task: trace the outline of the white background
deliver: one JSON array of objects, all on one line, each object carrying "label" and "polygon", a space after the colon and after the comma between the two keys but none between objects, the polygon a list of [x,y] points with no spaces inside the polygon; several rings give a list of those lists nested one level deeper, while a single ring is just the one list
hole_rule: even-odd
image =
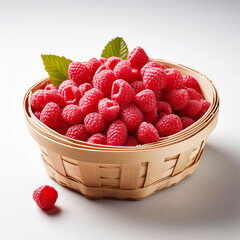
[{"label": "white background", "polygon": [[[239,1],[99,1],[1,1],[0,6],[0,127],[0,143],[1,151],[0,180],[1,184],[0,197],[0,239],[108,239],[240,239],[240,116],[239,112],[240,70],[239,66],[240,44],[240,6]],[[219,124],[210,137],[203,155],[199,169],[196,173],[176,186],[153,195],[142,201],[98,200],[89,200],[78,193],[60,186],[48,177],[43,168],[38,147],[27,131],[22,110],[22,100],[27,89],[46,75],[41,59],[40,54],[55,54],[82,61],[87,60],[94,56],[99,58],[103,48],[108,41],[117,36],[123,36],[131,49],[138,45],[143,47],[150,57],[157,57],[178,62],[198,70],[211,78],[219,90],[221,101]],[[32,193],[35,188],[48,183],[55,187],[59,193],[57,204],[59,211],[55,214],[46,214],[37,207],[32,199]]]}]

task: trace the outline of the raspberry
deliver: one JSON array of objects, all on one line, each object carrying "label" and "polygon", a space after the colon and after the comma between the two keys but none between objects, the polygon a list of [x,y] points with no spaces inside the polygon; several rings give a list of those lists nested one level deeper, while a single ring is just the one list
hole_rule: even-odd
[{"label": "raspberry", "polygon": [[193,117],[194,116],[200,112],[202,108],[202,103],[201,101],[193,100],[189,100],[189,101],[186,107],[182,109],[179,113],[180,116],[184,116],[184,115],[189,117]]},{"label": "raspberry", "polygon": [[166,86],[165,85],[166,90],[173,90],[178,89],[182,86],[183,80],[181,73],[176,69],[165,69],[164,71],[166,75],[167,79]]},{"label": "raspberry", "polygon": [[172,107],[172,109],[177,111],[181,109],[182,109],[187,106],[189,99],[189,95],[187,90],[183,89],[178,89],[180,90],[170,90],[170,91],[166,93],[165,97],[165,101]]},{"label": "raspberry", "polygon": [[69,127],[69,124],[63,121],[61,123],[55,130],[59,133],[63,135],[65,135]]},{"label": "raspberry", "polygon": [[66,136],[73,139],[84,141],[86,141],[90,136],[86,128],[83,124],[77,124],[79,125],[74,125],[69,128],[68,129],[65,135]]},{"label": "raspberry", "polygon": [[36,189],[33,193],[33,198],[37,205],[41,208],[46,210],[52,208],[54,205],[58,197],[58,193],[53,187],[46,185],[45,185]]},{"label": "raspberry", "polygon": [[159,136],[157,129],[150,123],[144,122],[142,122],[139,127],[137,133],[139,139],[142,144],[150,143],[158,141],[160,139]]},{"label": "raspberry", "polygon": [[81,99],[82,95],[80,92],[79,88],[73,85],[69,85],[65,87],[62,90],[62,94],[66,104],[69,105],[69,104],[73,104],[77,105],[78,104],[80,99]]},{"label": "raspberry", "polygon": [[187,87],[188,88],[192,88],[196,90],[198,92],[200,92],[200,87],[198,81],[193,77],[189,75],[187,75],[183,77],[183,86]]},{"label": "raspberry", "polygon": [[120,108],[118,103],[116,101],[108,99],[109,98],[105,98],[101,100],[100,101],[98,105],[98,110],[99,112],[102,116],[107,122],[112,122],[116,120],[118,116]]},{"label": "raspberry", "polygon": [[158,62],[152,61],[154,62],[149,62],[142,67],[140,72],[140,76],[143,78],[144,75],[147,68],[148,69],[153,67],[156,68],[160,68],[162,70],[166,69],[166,67],[160,63]]},{"label": "raspberry", "polygon": [[191,88],[186,88],[188,92],[189,95],[189,99],[193,100],[197,100],[200,101],[200,97],[198,93],[195,89]]},{"label": "raspberry", "polygon": [[75,82],[72,80],[66,80],[64,81],[59,85],[58,89],[59,93],[63,95],[63,89],[68,86],[70,85],[77,86],[76,82]]},{"label": "raspberry", "polygon": [[68,72],[69,78],[74,81],[79,85],[83,83],[90,82],[91,80],[91,73],[89,69],[83,64],[80,62],[71,62],[69,65]]},{"label": "raspberry", "polygon": [[93,88],[93,87],[91,83],[83,83],[85,84],[81,84],[79,87],[79,90],[82,96],[89,90]]},{"label": "raspberry", "polygon": [[89,143],[100,144],[105,145],[106,143],[106,137],[103,135],[99,133],[93,135],[86,141]]},{"label": "raspberry", "polygon": [[116,100],[120,106],[125,105],[129,103],[133,100],[135,95],[135,91],[133,89],[126,81],[120,79],[115,81],[114,82],[112,88],[112,92],[111,96],[112,100]]},{"label": "raspberry", "polygon": [[79,103],[80,108],[82,112],[86,115],[92,112],[97,112],[98,108],[98,104],[99,102],[103,97],[103,96],[102,92],[95,88],[93,88],[91,89],[85,93],[85,94],[81,99]]},{"label": "raspberry", "polygon": [[52,84],[50,84],[46,85],[47,86],[43,89],[47,91],[50,90],[58,90],[57,86],[56,86]]},{"label": "raspberry", "polygon": [[144,50],[140,47],[137,47],[133,49],[128,55],[128,60],[130,61],[132,68],[134,68],[141,69],[145,64],[149,62],[149,58]]},{"label": "raspberry", "polygon": [[160,112],[159,115],[159,117],[160,119],[166,115],[169,115],[164,112]]},{"label": "raspberry", "polygon": [[107,132],[107,145],[120,146],[122,146],[125,142],[127,138],[127,128],[124,122],[120,120],[117,120],[111,124]]},{"label": "raspberry", "polygon": [[162,101],[164,98],[165,97],[163,91],[161,90],[157,90],[159,91],[154,92],[156,99],[156,101]]},{"label": "raspberry", "polygon": [[129,61],[124,61],[124,60],[120,62],[115,66],[114,71],[114,73],[117,79],[122,79],[128,82],[130,82],[134,80],[133,77],[131,65]]},{"label": "raspberry", "polygon": [[35,111],[34,114],[36,118],[40,119],[40,117],[41,111]]},{"label": "raspberry", "polygon": [[38,110],[41,111],[46,104],[45,95],[45,91],[43,90],[38,90],[34,92],[31,96],[31,106],[34,110]]},{"label": "raspberry", "polygon": [[166,84],[166,76],[164,72],[164,71],[159,68],[155,68],[153,67],[145,70],[145,73],[143,77],[143,81],[145,85],[146,88],[151,90],[155,92],[159,90],[163,89]]},{"label": "raspberry", "polygon": [[144,90],[145,90],[145,86],[143,82],[141,81],[132,81],[134,82],[130,82],[132,83],[130,84],[132,88],[133,88],[136,93],[138,93]]},{"label": "raspberry", "polygon": [[70,124],[77,124],[82,122],[84,118],[84,115],[80,109],[80,107],[76,105],[71,104],[69,105],[68,105],[63,109],[62,113],[62,117],[64,121]]},{"label": "raspberry", "polygon": [[103,57],[102,56],[99,60],[100,64],[102,65],[106,63],[107,61],[107,59]]},{"label": "raspberry", "polygon": [[186,117],[180,117],[182,123],[183,129],[187,128],[188,127],[194,123],[195,122],[192,118]]},{"label": "raspberry", "polygon": [[170,105],[166,102],[162,101],[158,101],[156,105],[157,107],[157,109],[159,113],[163,112],[167,114],[172,114],[172,109]]},{"label": "raspberry", "polygon": [[134,136],[128,136],[126,141],[125,146],[137,146],[138,144],[138,139]]},{"label": "raspberry", "polygon": [[166,115],[161,118],[158,122],[156,126],[161,136],[168,136],[176,133],[182,130],[182,124],[181,120],[178,116],[174,114],[169,114],[171,115]]},{"label": "raspberry", "polygon": [[128,104],[122,109],[121,114],[121,118],[125,123],[129,131],[131,132],[135,131],[143,120],[143,115],[140,109],[133,104]]},{"label": "raspberry", "polygon": [[96,58],[91,58],[85,65],[90,71],[91,72],[91,76],[93,77],[98,68],[102,65],[101,64]]},{"label": "raspberry", "polygon": [[62,107],[66,105],[64,98],[57,90],[47,90],[49,91],[45,91],[45,97],[46,103],[53,102],[57,104],[58,104],[59,107]]},{"label": "raspberry", "polygon": [[55,103],[51,102],[47,104],[46,105],[43,109],[40,116],[40,121],[41,121],[46,125],[51,128],[57,128],[60,124],[62,120],[61,112],[59,106]]},{"label": "raspberry", "polygon": [[86,129],[92,134],[104,132],[105,129],[107,124],[106,122],[100,114],[96,112],[92,112],[94,113],[90,113],[85,117],[84,122]]},{"label": "raspberry", "polygon": [[132,81],[140,81],[141,80],[140,71],[138,69],[134,69],[133,67],[132,72]]},{"label": "raspberry", "polygon": [[155,109],[149,112],[144,114],[144,116],[143,121],[146,122],[150,123],[154,125],[157,123],[158,119],[157,107],[156,109],[155,107]]},{"label": "raspberry", "polygon": [[109,97],[111,95],[111,91],[113,83],[116,79],[115,75],[114,74],[111,70],[104,70],[98,73],[98,74],[94,76],[93,82],[93,86],[101,91],[105,97]]},{"label": "raspberry", "polygon": [[207,111],[210,106],[210,102],[209,102],[206,100],[201,100],[202,106],[202,108],[200,112],[194,116],[194,120],[196,120],[196,121],[202,117]]},{"label": "raspberry", "polygon": [[105,70],[109,70],[111,69],[104,65],[101,65],[95,73],[94,77],[100,73],[101,71]]},{"label": "raspberry", "polygon": [[118,57],[113,56],[109,58],[108,58],[105,64],[109,69],[114,70],[115,66],[120,62],[122,61],[122,59]]},{"label": "raspberry", "polygon": [[134,100],[134,104],[137,106],[145,113],[149,112],[155,109],[156,107],[156,99],[153,91],[147,89],[140,92],[135,96]]}]

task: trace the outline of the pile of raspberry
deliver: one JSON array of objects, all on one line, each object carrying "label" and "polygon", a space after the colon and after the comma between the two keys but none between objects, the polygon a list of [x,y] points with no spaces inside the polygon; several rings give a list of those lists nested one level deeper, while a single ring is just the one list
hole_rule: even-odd
[{"label": "pile of raspberry", "polygon": [[158,62],[150,61],[148,56],[144,50],[140,47],[136,47],[130,52],[126,61],[118,57],[102,58],[98,60],[92,57],[87,63],[75,62],[70,63],[68,71],[69,79],[62,82],[59,87],[49,83],[44,89],[38,90],[31,95],[31,106],[36,117],[46,125],[61,134],[74,139],[96,144],[103,144],[117,146],[134,146],[158,141],[162,137],[168,136],[176,133],[186,128],[202,117],[210,106],[209,102],[203,98],[199,84],[196,79],[189,75],[183,76],[177,69],[167,68]]}]

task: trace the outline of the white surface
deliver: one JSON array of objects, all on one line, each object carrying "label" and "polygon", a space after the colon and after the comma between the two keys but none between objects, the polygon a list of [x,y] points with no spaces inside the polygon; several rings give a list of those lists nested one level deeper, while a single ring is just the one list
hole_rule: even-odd
[{"label": "white surface", "polygon": [[[0,119],[1,133],[1,160],[0,177],[1,187],[0,206],[1,210],[0,227],[0,239],[59,239],[211,239],[240,239],[240,152],[239,148],[240,138],[239,90],[240,20],[240,1],[147,1],[4,1],[0,1],[0,70],[1,82],[0,89],[1,115]],[[204,73],[212,79],[218,88],[221,98],[221,108],[219,124],[209,139],[198,170],[195,174],[178,185],[158,193],[142,201],[96,200],[89,200],[75,192],[60,186],[48,177],[43,168],[38,147],[27,131],[22,111],[22,98],[29,87],[47,75],[43,68],[40,53],[64,55],[74,60],[87,60],[94,56],[99,57],[106,42],[116,36],[123,36],[131,49],[138,45],[142,46],[151,57],[157,57],[181,63]],[[62,210],[54,215],[48,215],[39,209],[32,200],[32,193],[35,188],[44,184],[49,184],[55,187],[60,194],[56,205]]]}]

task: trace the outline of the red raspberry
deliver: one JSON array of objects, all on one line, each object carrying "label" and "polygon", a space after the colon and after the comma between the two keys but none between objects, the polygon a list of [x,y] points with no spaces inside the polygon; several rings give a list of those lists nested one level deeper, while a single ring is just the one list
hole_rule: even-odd
[{"label": "red raspberry", "polygon": [[162,70],[166,69],[166,67],[160,63],[159,62],[151,61],[153,62],[149,62],[142,67],[140,73],[141,77],[143,78],[144,75],[147,68],[148,69],[153,67],[156,68],[160,68]]},{"label": "red raspberry", "polygon": [[69,65],[68,72],[69,78],[74,81],[79,85],[83,83],[90,82],[91,80],[91,73],[89,69],[82,63],[80,62],[71,62]]},{"label": "red raspberry", "polygon": [[189,99],[193,100],[197,100],[200,101],[200,96],[196,90],[192,88],[186,88],[188,92],[189,96]]},{"label": "red raspberry", "polygon": [[158,118],[157,108],[155,108],[155,109],[149,112],[144,114],[144,116],[143,121],[146,122],[150,123],[154,125],[157,123],[159,116]]},{"label": "red raspberry", "polygon": [[43,90],[38,90],[34,92],[31,96],[31,106],[34,110],[38,110],[41,111],[46,104],[45,95],[45,91]]},{"label": "red raspberry", "polygon": [[91,89],[85,93],[85,94],[81,99],[79,103],[80,108],[82,112],[86,115],[92,112],[97,112],[98,108],[98,104],[99,102],[103,97],[103,96],[102,92],[95,88],[93,88]]},{"label": "red raspberry", "polygon": [[156,126],[161,136],[168,136],[176,133],[182,130],[182,124],[181,120],[178,116],[174,114],[169,114],[171,115],[166,115],[161,118],[158,122]]},{"label": "red raspberry", "polygon": [[172,109],[177,111],[181,109],[182,109],[187,106],[189,99],[188,91],[184,89],[180,89],[178,90],[170,90],[170,91],[166,93],[165,97],[165,101],[172,107]]},{"label": "red raspberry", "polygon": [[207,111],[210,106],[210,102],[209,102],[206,100],[201,100],[202,106],[202,108],[200,112],[194,116],[194,120],[196,120],[196,121],[202,117]]},{"label": "red raspberry", "polygon": [[51,102],[47,104],[46,105],[43,109],[40,116],[40,121],[41,121],[46,125],[51,128],[57,128],[60,124],[62,120],[61,112],[59,106],[55,103]]},{"label": "red raspberry", "polygon": [[77,124],[79,125],[74,125],[69,128],[68,129],[65,135],[66,136],[73,139],[84,141],[86,141],[90,136],[86,128],[83,124]]},{"label": "red raspberry", "polygon": [[95,73],[94,77],[98,75],[101,71],[106,70],[111,70],[111,69],[104,65],[101,65]]},{"label": "red raspberry", "polygon": [[127,128],[124,122],[120,120],[117,120],[111,124],[107,132],[107,145],[120,146],[122,146],[125,142],[127,138]]},{"label": "red raspberry", "polygon": [[195,122],[192,118],[186,117],[180,117],[182,123],[183,129],[187,128],[188,127],[194,123]]},{"label": "red raspberry", "polygon": [[81,84],[79,87],[79,90],[82,96],[89,90],[93,88],[93,87],[91,83],[83,83],[85,84]]},{"label": "red raspberry", "polygon": [[116,79],[115,75],[114,74],[111,70],[104,70],[98,73],[98,74],[94,76],[93,82],[93,86],[101,91],[105,97],[109,97],[111,95],[111,91],[113,83]]},{"label": "red raspberry", "polygon": [[172,109],[170,105],[166,102],[162,101],[158,101],[156,105],[157,107],[157,109],[159,113],[163,112],[167,114],[172,114]]},{"label": "red raspberry", "polygon": [[155,109],[156,107],[156,99],[154,93],[154,92],[149,89],[147,89],[140,92],[135,96],[134,100],[134,104],[137,106],[145,113],[149,112]]},{"label": "red raspberry", "polygon": [[120,106],[125,105],[129,103],[133,100],[135,95],[135,91],[133,89],[126,81],[120,79],[115,81],[114,82],[112,88],[112,92],[111,96],[112,100],[116,100]]},{"label": "red raspberry", "polygon": [[36,118],[40,119],[41,111],[35,111],[34,114]]},{"label": "red raspberry", "polygon": [[130,84],[132,88],[133,88],[136,93],[136,94],[144,90],[145,90],[145,86],[143,82],[141,81],[132,81],[134,82],[130,82],[132,83]]},{"label": "red raspberry", "polygon": [[63,135],[65,135],[69,127],[69,124],[63,121],[62,121],[60,125],[59,124],[59,128],[58,126],[55,130],[59,133]]},{"label": "red raspberry", "polygon": [[80,109],[80,107],[76,105],[71,104],[69,105],[68,105],[63,109],[62,113],[62,117],[64,121],[70,124],[77,124],[82,122],[84,118],[84,115]]},{"label": "red raspberry", "polygon": [[93,77],[98,68],[102,65],[101,64],[96,58],[91,58],[85,65],[90,71],[91,72],[91,76]]},{"label": "red raspberry", "polygon": [[140,75],[140,71],[138,69],[134,69],[133,67],[132,72],[132,81],[141,81],[142,80]]},{"label": "red raspberry", "polygon": [[58,90],[57,86],[56,86],[52,84],[50,84],[46,85],[47,86],[43,89],[47,91],[50,90]]},{"label": "red raspberry", "polygon": [[103,135],[99,133],[93,135],[86,141],[89,143],[100,144],[105,145],[106,143],[106,137]]},{"label": "red raspberry", "polygon": [[98,105],[98,110],[99,112],[102,116],[107,122],[112,122],[116,120],[118,116],[120,110],[120,106],[119,105],[116,101],[108,99],[109,98],[105,98],[101,100],[100,101]]},{"label": "red raspberry", "polygon": [[169,115],[164,112],[160,112],[159,115],[159,119],[160,119],[166,115]]},{"label": "red raspberry", "polygon": [[92,112],[94,113],[90,113],[85,117],[84,122],[86,128],[91,134],[100,133],[104,132],[104,131],[106,128],[107,123],[106,122],[100,114],[96,112]]},{"label": "red raspberry", "polygon": [[130,62],[132,67],[134,68],[141,69],[145,64],[149,62],[149,58],[144,50],[140,47],[137,47],[133,49],[128,55],[128,59]]},{"label": "red raspberry", "polygon": [[126,141],[125,146],[136,146],[140,143],[138,143],[138,139],[134,136],[128,136]]},{"label": "red raspberry", "polygon": [[77,86],[76,82],[75,82],[72,80],[66,80],[64,81],[59,85],[58,89],[59,93],[63,95],[63,89],[68,86],[70,85]]},{"label": "red raspberry", "polygon": [[165,87],[167,91],[172,90],[178,89],[182,86],[183,80],[181,73],[176,69],[165,69],[164,71],[166,75],[167,79],[167,82]]},{"label": "red raspberry", "polygon": [[166,84],[166,76],[164,72],[164,71],[159,68],[154,68],[155,67],[151,68],[147,68],[143,77],[143,81],[145,85],[146,88],[151,90],[155,92],[159,90],[163,89]]},{"label": "red raspberry", "polygon": [[198,92],[200,92],[200,86],[197,80],[193,77],[189,75],[187,75],[183,77],[183,86],[187,87],[188,88],[192,88],[194,89]]},{"label": "red raspberry", "polygon": [[143,120],[143,115],[140,109],[133,104],[128,104],[122,109],[121,114],[121,118],[125,123],[129,131],[131,132],[135,131]]},{"label": "red raspberry", "polygon": [[163,100],[165,96],[164,95],[163,90],[159,90],[155,92],[154,93],[157,101],[162,101]]},{"label": "red raspberry", "polygon": [[47,90],[49,91],[45,91],[45,97],[46,103],[53,102],[57,104],[58,104],[59,107],[62,107],[66,105],[64,98],[57,90]]},{"label": "red raspberry", "polygon": [[186,107],[181,110],[180,109],[179,115],[181,116],[185,116],[192,117],[199,113],[201,111],[202,107],[202,103],[201,101],[193,100],[189,100],[189,101]]},{"label": "red raspberry", "polygon": [[37,205],[41,208],[46,210],[51,209],[54,205],[58,197],[58,193],[53,187],[46,185],[45,185],[36,189],[33,193],[33,198]]},{"label": "red raspberry", "polygon": [[69,105],[69,104],[73,104],[77,105],[78,104],[80,99],[81,99],[82,95],[78,87],[77,87],[73,85],[69,85],[65,87],[62,90],[62,94],[66,104]]},{"label": "red raspberry", "polygon": [[137,133],[139,139],[142,144],[150,143],[158,141],[160,139],[159,136],[157,129],[150,123],[144,122],[142,122],[139,127]]},{"label": "red raspberry", "polygon": [[107,61],[107,59],[103,57],[102,56],[99,60],[100,64],[102,65],[106,63]]},{"label": "red raspberry", "polygon": [[108,58],[105,64],[109,69],[114,70],[115,66],[120,62],[122,61],[122,59],[118,57],[113,56],[109,58]]},{"label": "red raspberry", "polygon": [[114,73],[117,79],[122,79],[128,82],[130,82],[134,80],[133,77],[131,65],[129,61],[124,61],[124,60],[120,62],[115,66],[114,71]]}]

